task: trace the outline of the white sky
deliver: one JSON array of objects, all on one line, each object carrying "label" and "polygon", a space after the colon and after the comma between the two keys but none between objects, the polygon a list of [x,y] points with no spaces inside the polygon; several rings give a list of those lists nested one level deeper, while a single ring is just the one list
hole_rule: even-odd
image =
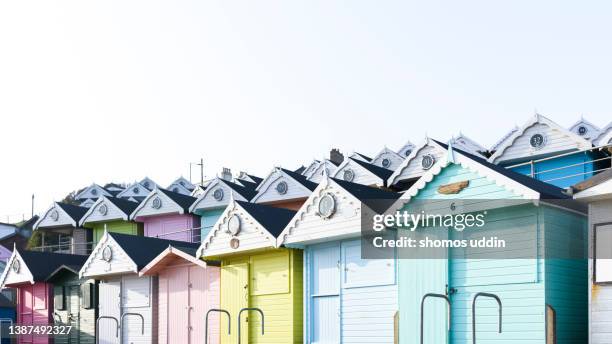
[{"label": "white sky", "polygon": [[390,1],[55,1],[0,1],[0,221],[30,213],[30,194],[36,193],[36,212],[40,212],[72,190],[97,182],[118,181],[131,182],[146,175],[165,185],[180,175],[189,176],[188,162],[205,157],[205,175],[212,176],[223,166],[264,176],[275,164],[293,168],[324,156],[331,147],[373,155],[385,145],[397,150],[407,139],[417,143],[427,134],[445,140],[460,130],[488,147],[514,125],[524,123],[536,110],[567,127],[582,115],[601,127],[612,120],[612,86],[611,3],[604,1]]}]

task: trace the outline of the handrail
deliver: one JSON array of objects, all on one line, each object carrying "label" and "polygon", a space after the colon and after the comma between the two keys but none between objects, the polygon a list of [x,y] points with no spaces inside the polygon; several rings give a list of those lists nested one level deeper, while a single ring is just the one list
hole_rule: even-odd
[{"label": "handrail", "polygon": [[612,148],[612,144],[606,144],[604,145],[603,145],[587,149],[571,151],[551,156],[544,158],[533,160],[513,165],[507,166],[507,168],[513,168],[517,167],[531,165],[529,164],[534,163],[551,160],[562,157],[584,152],[601,150],[608,147]]},{"label": "handrail", "polygon": [[53,314],[54,321],[57,321],[56,317],[59,318],[59,323],[63,323],[63,321],[60,314],[56,311],[54,311]]},{"label": "handrail", "polygon": [[126,316],[138,316],[141,320],[141,334],[144,335],[144,316],[138,313],[128,312],[121,314],[121,325],[123,328],[123,321]]},{"label": "handrail", "polygon": [[502,333],[502,303],[500,299],[497,295],[489,293],[483,292],[479,292],[474,295],[472,303],[472,335],[473,341],[471,343],[476,344],[476,302],[477,298],[481,296],[483,297],[487,297],[495,299],[497,301],[498,305],[499,312],[498,325],[499,326],[498,333]]},{"label": "handrail", "polygon": [[227,310],[223,309],[209,309],[206,314],[205,321],[205,344],[208,344],[208,322],[209,314],[212,312],[218,312],[227,314],[228,318],[228,335],[232,334],[231,333],[231,316],[229,312]]},{"label": "handrail", "polygon": [[96,320],[95,339],[95,343],[98,344],[99,342],[99,327],[100,329],[99,323],[101,319],[111,319],[115,321],[116,327],[116,336],[118,339],[119,335],[120,323],[118,319],[116,317],[110,316],[99,316]]},{"label": "handrail", "polygon": [[448,307],[448,330],[452,329],[451,328],[451,315],[452,309],[450,300],[448,296],[443,294],[432,293],[428,293],[423,296],[421,301],[420,328],[420,343],[423,344],[424,342],[424,334],[423,336],[424,328],[424,308],[425,300],[430,297],[441,298],[447,301]]},{"label": "handrail", "polygon": [[256,311],[260,313],[262,322],[261,325],[261,334],[264,335],[264,313],[260,308],[254,307],[250,307],[252,308],[243,308],[239,311],[238,320],[238,344],[242,343],[241,342],[241,320],[240,322],[242,312],[247,311]]}]

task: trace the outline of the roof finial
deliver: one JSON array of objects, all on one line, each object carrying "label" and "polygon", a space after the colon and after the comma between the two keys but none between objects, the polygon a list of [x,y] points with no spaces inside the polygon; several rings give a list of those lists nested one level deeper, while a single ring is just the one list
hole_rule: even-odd
[{"label": "roof finial", "polygon": [[455,163],[454,152],[452,145],[452,141],[453,140],[449,141],[448,148],[447,161],[454,164]]}]

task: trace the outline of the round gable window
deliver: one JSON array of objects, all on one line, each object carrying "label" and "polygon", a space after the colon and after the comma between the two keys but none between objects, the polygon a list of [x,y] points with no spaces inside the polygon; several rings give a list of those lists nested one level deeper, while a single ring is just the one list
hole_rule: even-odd
[{"label": "round gable window", "polygon": [[179,191],[178,187],[174,187],[172,190],[173,192],[178,193],[179,193]]},{"label": "round gable window", "polygon": [[134,195],[135,194],[139,194],[140,193],[140,189],[137,187],[136,186],[133,190]]},{"label": "round gable window", "polygon": [[436,161],[434,156],[430,154],[427,154],[422,157],[421,165],[423,170],[427,170],[431,168],[435,164],[435,160]]},{"label": "round gable window", "polygon": [[107,215],[108,211],[108,206],[105,204],[101,204],[99,208],[98,207],[98,212],[103,216]]},{"label": "round gable window", "polygon": [[288,190],[288,184],[284,181],[280,181],[276,186],[276,188],[275,188],[278,193],[282,195],[286,194]]},{"label": "round gable window", "polygon": [[329,218],[335,213],[336,209],[336,201],[334,197],[330,194],[328,193],[321,197],[318,204],[318,211],[319,215],[323,218]]},{"label": "round gable window", "polygon": [[406,157],[410,156],[411,152],[412,154],[412,149],[407,149],[404,154]]},{"label": "round gable window", "polygon": [[96,189],[92,189],[91,192],[92,195],[96,196],[98,194],[98,190]]},{"label": "round gable window", "polygon": [[546,136],[545,138],[544,134],[538,133],[533,135],[532,135],[530,139],[530,144],[533,148],[538,149],[539,149],[545,146],[546,142]]},{"label": "round gable window", "polygon": [[59,215],[58,211],[54,209],[50,214],[50,218],[54,221],[58,221],[59,217]]},{"label": "round gable window", "polygon": [[388,168],[391,164],[391,163],[390,159],[386,158],[385,157],[382,161],[382,165],[384,168]]},{"label": "round gable window", "polygon": [[343,172],[343,179],[346,181],[351,182],[354,180],[355,176],[354,170],[348,169]]},{"label": "round gable window", "polygon": [[160,209],[162,205],[162,200],[158,197],[156,197],[152,202],[152,208],[156,209]]},{"label": "round gable window", "polygon": [[235,214],[230,217],[230,218],[227,225],[227,229],[230,235],[236,236],[240,231],[241,229],[241,221],[239,216]]},{"label": "round gable window", "polygon": [[223,190],[219,188],[220,189],[216,189],[213,193],[213,198],[218,201],[219,201],[223,200],[224,194]]},{"label": "round gable window", "polygon": [[112,259],[113,251],[112,253],[112,248],[109,246],[105,246],[102,252],[102,259],[107,262],[110,262]]},{"label": "round gable window", "polygon": [[147,181],[145,182],[144,182],[143,186],[148,189],[150,187],[150,183]]},{"label": "round gable window", "polygon": [[11,267],[12,267],[13,272],[18,273],[19,273],[21,264],[19,260],[15,259]]},{"label": "round gable window", "polygon": [[578,129],[578,133],[581,135],[583,135],[587,134],[588,130],[585,126],[580,126]]},{"label": "round gable window", "polygon": [[185,182],[184,181],[180,181],[179,183],[181,186],[185,186]]}]

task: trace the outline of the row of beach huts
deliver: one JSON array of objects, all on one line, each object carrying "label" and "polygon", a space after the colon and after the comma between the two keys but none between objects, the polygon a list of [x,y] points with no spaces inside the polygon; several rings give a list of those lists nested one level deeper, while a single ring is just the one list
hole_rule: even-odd
[{"label": "row of beach huts", "polygon": [[[55,202],[38,220],[28,249],[14,248],[0,279],[0,286],[16,290],[16,318],[0,320],[0,324],[31,325],[35,330],[3,339],[20,343],[133,343],[138,344],[161,343],[286,343],[487,343],[491,344],[612,343],[612,124],[602,128],[582,119],[568,129],[537,113],[521,126],[511,130],[489,149],[462,134],[445,141],[427,138],[419,144],[407,143],[397,151],[385,148],[372,158],[357,152],[344,155],[334,148],[327,157],[294,170],[276,167],[263,179],[245,172],[235,176],[226,168],[219,176],[198,186],[183,177],[164,188],[147,178],[127,186],[94,184],[81,190],[71,203]],[[378,260],[365,254],[362,230],[366,214],[409,210],[424,204],[471,204],[470,211],[486,209],[488,218],[484,229],[519,237],[527,253],[494,258],[471,253],[469,249],[450,249],[446,257],[403,258],[399,251]],[[72,326],[69,333],[50,335],[37,332],[37,325]],[[409,234],[401,227],[386,230],[396,238]],[[16,330],[3,326],[2,337]]]}]

